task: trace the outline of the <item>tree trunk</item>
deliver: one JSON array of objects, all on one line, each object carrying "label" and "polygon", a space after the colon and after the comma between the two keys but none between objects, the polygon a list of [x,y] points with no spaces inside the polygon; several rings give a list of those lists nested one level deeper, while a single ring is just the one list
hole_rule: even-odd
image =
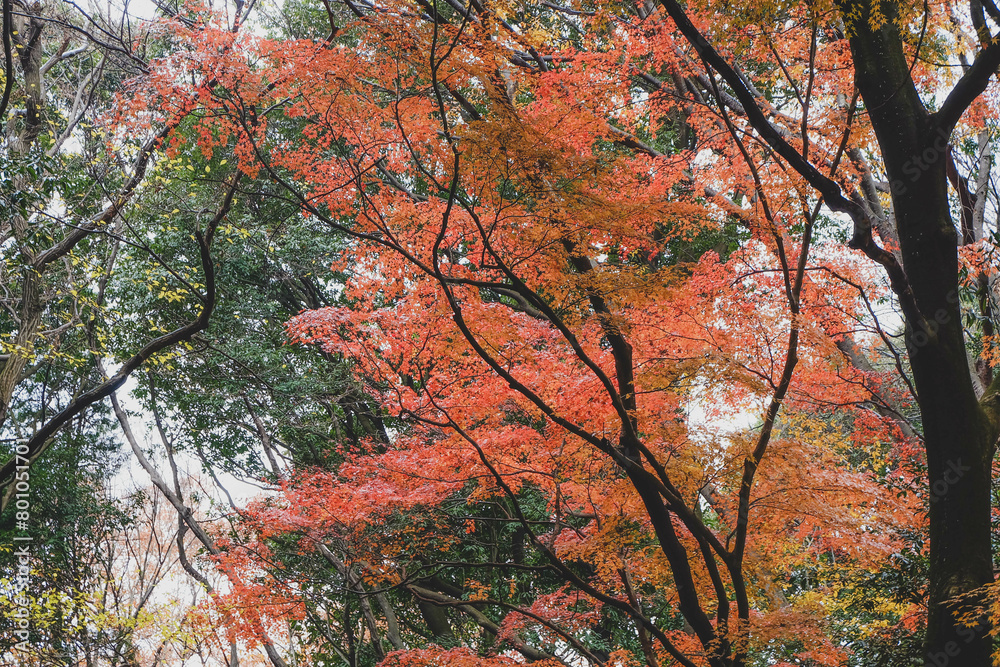
[{"label": "tree trunk", "polygon": [[991,460],[997,433],[995,424],[977,400],[967,360],[959,301],[957,235],[948,200],[947,158],[953,121],[927,112],[913,83],[892,3],[880,3],[886,14],[883,24],[872,26],[867,1],[843,7],[847,16],[853,8],[854,24],[848,26],[858,85],[872,122],[890,182],[902,262],[914,306],[905,309],[906,341],[922,418],[927,457],[930,504],[929,614],[925,650],[926,665],[991,666],[991,643],[981,611],[972,611],[977,600],[968,594],[993,580],[990,531]]}]

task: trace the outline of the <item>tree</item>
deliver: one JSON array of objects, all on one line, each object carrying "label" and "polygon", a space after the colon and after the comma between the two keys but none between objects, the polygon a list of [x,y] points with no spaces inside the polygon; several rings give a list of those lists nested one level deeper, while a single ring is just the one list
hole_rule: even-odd
[{"label": "tree", "polygon": [[[167,139],[170,170],[216,167],[224,149],[244,176],[271,181],[261,199],[285,198],[306,220],[352,240],[333,262],[346,284],[329,306],[293,318],[290,335],[352,365],[351,406],[376,401],[352,438],[335,435],[348,406],[327,398],[335,447],[306,459],[293,443],[268,448],[279,418],[207,374],[188,374],[219,393],[218,407],[256,432],[265,453],[287,453],[284,464],[261,465],[282,482],[284,495],[238,511],[242,522],[223,543],[208,534],[203,541],[233,582],[269,581],[240,589],[253,628],[284,615],[307,636],[302,651],[355,663],[384,658],[395,663],[502,664],[507,650],[533,661],[706,665],[839,664],[883,620],[911,638],[926,603],[925,660],[985,665],[991,650],[985,604],[993,577],[990,514],[992,461],[998,433],[991,362],[994,357],[990,135],[995,119],[987,88],[1000,56],[990,31],[1000,18],[991,3],[970,3],[967,17],[952,4],[887,2],[620,5],[360,2],[323,3],[328,29],[294,26],[298,40],[249,35],[201,8],[182,9],[157,33],[171,47],[121,99],[120,125]],[[838,603],[866,611],[846,641],[825,618]],[[844,591],[902,568],[901,558],[916,564],[870,599]],[[922,507],[928,508],[927,597],[911,579],[921,578]],[[901,355],[881,309],[901,312],[908,353]],[[244,442],[203,424],[198,430],[222,444]],[[165,391],[183,421],[186,391]],[[242,459],[249,446],[224,448],[222,460]],[[889,649],[902,661],[910,641]],[[156,242],[172,248],[169,229]]]},{"label": "tree", "polygon": [[[110,377],[97,376],[97,360],[104,356],[115,332],[116,314],[107,304],[107,291],[122,245],[144,246],[142,234],[128,225],[129,204],[145,183],[147,171],[167,132],[136,143],[130,135],[102,136],[94,121],[107,108],[117,83],[146,69],[140,52],[145,37],[130,34],[131,26],[122,19],[36,3],[29,7],[4,2],[5,83],[0,101],[0,119],[5,123],[0,165],[4,176],[0,193],[7,214],[0,226],[0,243],[4,247],[0,366],[0,432],[6,445],[0,474],[1,508],[7,508],[13,494],[15,473],[23,472],[51,446],[59,430],[121,386],[134,370],[158,354],[166,352],[207,325],[214,301],[210,245],[214,230],[226,213],[226,195],[220,196],[217,220],[210,218],[191,240],[205,292],[184,293],[201,306],[176,328],[144,342],[123,358],[111,359],[117,366]],[[147,255],[146,261],[162,265],[158,258]],[[172,131],[182,115],[166,125]]]},{"label": "tree", "polygon": [[[906,341],[920,409],[930,485],[945,482],[930,507],[930,554],[927,651],[931,663],[953,654],[961,639],[963,664],[988,664],[990,648],[985,622],[969,622],[963,596],[974,595],[993,579],[989,518],[992,463],[998,438],[995,387],[991,384],[978,396],[969,371],[959,296],[958,234],[951,213],[948,186],[949,163],[953,165],[949,141],[963,114],[985,91],[1000,61],[1000,45],[990,31],[982,4],[969,5],[978,48],[974,58],[934,112],[922,97],[912,74],[923,40],[908,57],[905,30],[919,20],[925,28],[935,18],[928,6],[922,16],[894,3],[847,2],[836,5],[844,17],[853,61],[855,84],[865,103],[891,193],[893,225],[882,244],[898,242],[898,255],[877,245],[872,234],[877,225],[872,211],[808,163],[807,136],[799,150],[775,132],[738,73],[709,45],[678,4],[667,1],[663,6],[708,67],[718,71],[748,111],[748,119],[756,131],[833,209],[849,215],[855,227],[849,244],[885,268],[906,323]],[[982,317],[991,318],[991,290],[981,288]],[[958,186],[965,206],[976,201]],[[990,21],[1000,20],[1000,12],[991,6]]]}]

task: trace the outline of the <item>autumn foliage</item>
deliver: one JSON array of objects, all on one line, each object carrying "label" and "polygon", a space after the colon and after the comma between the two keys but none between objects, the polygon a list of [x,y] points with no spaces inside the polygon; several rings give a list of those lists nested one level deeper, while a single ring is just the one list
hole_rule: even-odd
[{"label": "autumn foliage", "polygon": [[[290,344],[314,346],[349,368],[390,424],[386,434],[338,445],[336,465],[289,470],[277,493],[244,508],[242,531],[216,560],[234,584],[224,615],[246,639],[276,618],[303,622],[306,578],[284,577],[280,542],[291,540],[297,557],[346,568],[373,590],[394,592],[451,614],[422,644],[410,639],[384,657],[383,665],[505,666],[519,661],[667,665],[844,665],[854,649],[843,637],[857,581],[884,570],[925,531],[923,464],[912,422],[913,395],[882,319],[892,292],[875,262],[846,246],[845,221],[825,210],[811,185],[753,134],[749,117],[660,9],[643,6],[638,15],[617,4],[432,3],[379,0],[351,14],[331,11],[328,39],[270,39],[228,26],[205,8],[191,7],[156,28],[170,51],[124,94],[110,127],[133,132],[177,125],[164,144],[166,157],[226,154],[229,172],[278,184],[305,216],[350,239],[332,269],[345,279],[339,304],[303,312],[286,325]],[[866,198],[875,138],[858,98],[846,35],[854,18],[827,3],[695,3],[687,13],[728,58],[755,57],[748,80],[771,127],[851,197]],[[921,606],[886,595],[869,600],[860,638],[920,626]],[[954,74],[923,57],[913,62],[913,77],[928,91],[953,84]],[[970,275],[990,264],[993,246],[986,241],[963,253]],[[946,3],[933,3],[924,31],[950,31]],[[501,531],[509,553],[476,552],[479,535]],[[972,127],[992,113],[990,91],[966,119]],[[522,572],[545,572],[534,587]]]}]

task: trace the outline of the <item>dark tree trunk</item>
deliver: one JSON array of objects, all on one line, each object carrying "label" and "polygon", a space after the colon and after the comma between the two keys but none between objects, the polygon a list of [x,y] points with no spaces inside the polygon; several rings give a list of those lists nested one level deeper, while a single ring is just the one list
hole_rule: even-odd
[{"label": "dark tree trunk", "polygon": [[994,421],[977,399],[967,360],[959,302],[957,234],[949,207],[947,169],[950,136],[954,121],[926,111],[913,83],[891,3],[880,3],[887,15],[884,24],[874,29],[869,21],[867,2],[854,4],[861,12],[849,27],[857,83],[874,127],[890,182],[903,267],[914,305],[905,309],[906,341],[922,418],[927,459],[930,502],[930,531],[929,610],[925,661],[928,666],[960,665],[974,667],[991,665],[991,642],[981,613],[972,614],[978,625],[969,628],[968,617],[978,600],[968,594],[993,580],[990,529],[990,497],[991,463],[997,432]]},{"label": "dark tree trunk", "polygon": [[[982,48],[934,114],[925,107],[911,77],[914,56],[906,54],[901,33],[916,16],[900,16],[897,3],[880,0],[837,0],[850,38],[856,83],[873,126],[890,183],[901,262],[872,239],[873,219],[856,203],[845,197],[840,187],[811,163],[772,126],[743,77],[718,53],[693,24],[677,0],[659,0],[706,65],[718,72],[739,100],[748,120],[767,144],[821,194],[829,208],[850,215],[855,227],[850,244],[883,266],[899,299],[906,324],[906,341],[920,406],[928,464],[930,542],[929,613],[924,662],[933,666],[990,667],[992,642],[978,591],[993,580],[990,527],[991,464],[1000,427],[1000,383],[996,379],[978,400],[967,358],[959,303],[957,234],[949,207],[947,166],[951,133],[963,113],[983,92],[1000,65],[1000,40],[986,35]],[[982,4],[971,2],[969,7],[981,16]]]}]

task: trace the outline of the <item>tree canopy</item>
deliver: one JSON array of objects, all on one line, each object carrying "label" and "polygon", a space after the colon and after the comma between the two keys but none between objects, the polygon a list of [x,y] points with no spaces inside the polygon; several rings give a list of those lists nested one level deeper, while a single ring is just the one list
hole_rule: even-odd
[{"label": "tree canopy", "polygon": [[69,4],[4,2],[0,255],[0,467],[4,657],[24,665],[387,665],[788,666],[993,664],[1000,600],[993,578],[999,501],[992,476],[1000,428],[996,237],[1000,200],[992,159],[1000,115],[1000,9],[987,2],[555,2],[460,0],[293,0],[212,5],[158,2],[151,18]]}]

